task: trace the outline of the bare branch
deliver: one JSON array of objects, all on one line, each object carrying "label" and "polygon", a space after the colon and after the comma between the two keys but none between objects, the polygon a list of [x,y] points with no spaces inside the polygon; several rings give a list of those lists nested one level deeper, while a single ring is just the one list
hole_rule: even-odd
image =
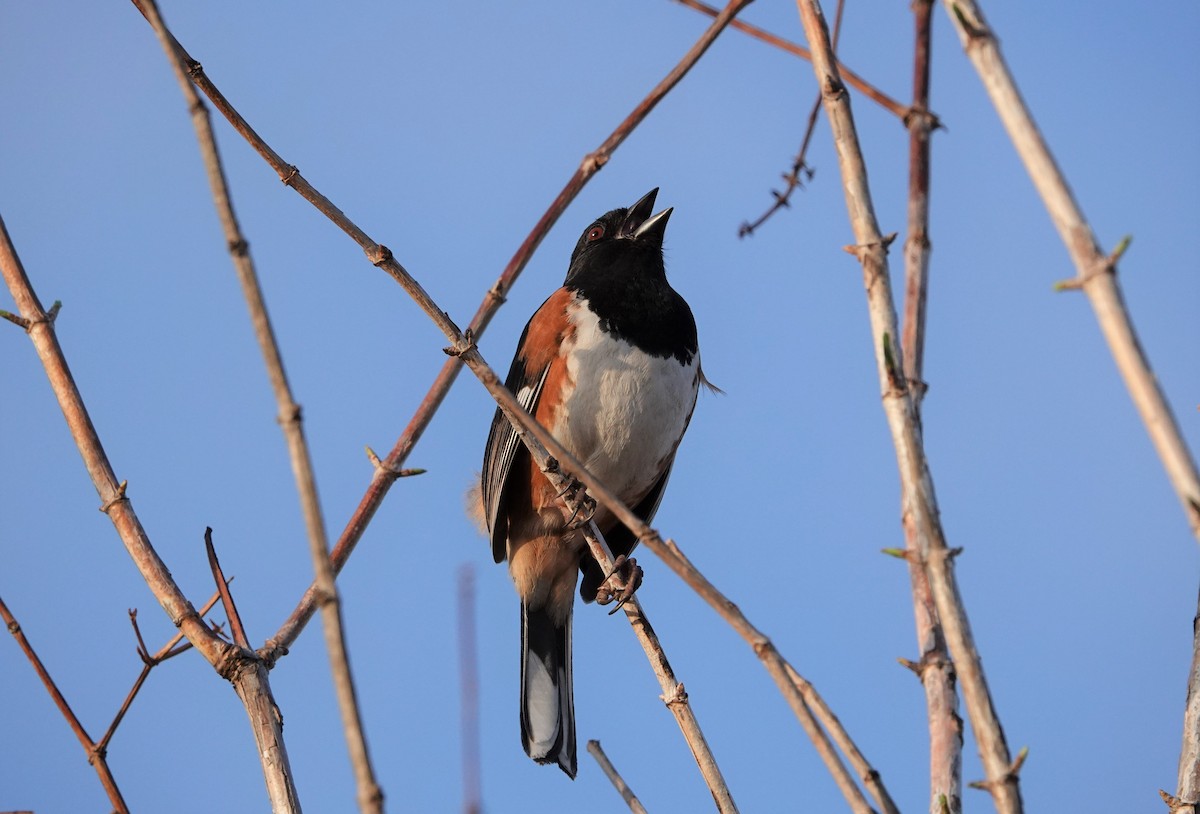
[{"label": "bare branch", "polygon": [[[672,88],[685,76],[734,17],[751,0],[733,0],[676,65],[595,150],[585,156],[578,168],[522,243],[480,305],[467,330],[472,339],[478,339],[546,234],[586,184],[607,162],[615,150]],[[411,450],[419,440],[461,370],[458,358],[448,360],[390,452],[377,468],[371,482],[331,553],[331,560],[336,571],[340,571],[396,478]],[[310,586],[291,615],[259,651],[271,663],[281,657],[303,629],[315,609],[315,586]],[[215,95],[228,105],[207,79],[199,86],[211,98]]]},{"label": "bare branch", "polygon": [[20,262],[2,219],[0,219],[0,272],[23,317],[30,322],[28,334],[43,365],[53,391],[100,498],[102,510],[109,516],[138,570],[168,616],[218,673],[232,682],[250,715],[268,791],[275,813],[300,811],[283,742],[280,716],[272,698],[265,666],[252,654],[225,642],[210,630],[177,585],[145,533],[127,495],[127,482],[118,483],[59,345],[50,315],[44,312]]},{"label": "bare branch", "polygon": [[613,765],[605,753],[598,740],[588,740],[587,750],[593,757],[601,769],[616,789],[633,814],[648,814],[644,807]]},{"label": "bare branch", "polygon": [[32,647],[20,625],[11,613],[4,601],[0,597],[0,616],[35,670],[63,716],[76,736],[88,757],[88,762],[93,766],[114,810],[120,814],[128,814],[128,809],[106,760],[105,740],[99,746],[91,739]]},{"label": "bare branch", "polygon": [[[913,5],[915,32],[912,108],[904,120],[909,130],[908,228],[904,248],[905,272],[905,298],[902,340],[903,366],[915,414],[920,418],[920,404],[928,387],[922,378],[930,249],[929,229],[930,139],[937,122],[927,113],[929,107],[932,0],[914,0]],[[955,667],[949,655],[919,544],[914,518],[908,513],[902,518],[913,601],[914,615],[920,658],[914,670],[922,684],[926,700],[929,736],[930,814],[961,814],[962,721],[959,717]]]},{"label": "bare branch", "polygon": [[945,630],[948,646],[958,671],[968,711],[995,804],[1002,814],[1014,814],[1023,810],[1016,773],[1012,772],[1008,748],[986,681],[954,575],[952,560],[940,523],[932,479],[924,453],[917,411],[902,370],[903,358],[892,350],[898,335],[895,308],[890,285],[886,249],[889,242],[879,231],[849,101],[831,54],[827,29],[816,0],[797,0],[807,40],[814,49],[814,72],[824,91],[826,113],[833,131],[851,224],[858,244],[855,249],[863,269],[883,405],[895,446],[903,496],[904,514],[912,517],[921,557],[928,572],[936,610]]},{"label": "bare branch", "polygon": [[370,759],[347,653],[340,602],[329,557],[327,534],[320,506],[311,457],[303,429],[301,408],[293,396],[250,251],[233,209],[232,202],[206,104],[198,94],[153,0],[144,0],[143,9],[170,62],[190,111],[210,188],[231,257],[250,312],[252,324],[266,367],[277,405],[279,423],[284,434],[299,495],[322,609],[324,634],[336,696],[355,779],[360,811],[377,814],[383,810],[383,793],[377,781]]},{"label": "bare branch", "polygon": [[[737,232],[740,238],[749,236],[779,210],[790,207],[790,199],[795,190],[803,185],[803,180],[811,180],[815,171],[806,164],[806,157],[816,126],[822,104],[822,96],[819,90],[809,113],[801,146],[789,172],[782,174],[786,185],[783,192],[770,190],[775,202],[758,218],[752,222],[744,222]],[[844,0],[838,0],[833,33],[833,46],[836,51],[841,25],[844,4]],[[686,3],[692,0],[679,0]]]},{"label": "bare branch", "polygon": [[[1137,336],[1117,278],[1116,262],[1128,245],[1128,237],[1106,257],[1026,105],[1005,62],[997,39],[974,0],[946,0],[945,6],[967,54],[976,69],[1076,268],[1075,284],[1087,295],[1115,362],[1183,508],[1192,533],[1200,542],[1200,475]],[[1200,799],[1200,687],[1196,686],[1197,670],[1193,667],[1179,764],[1177,797],[1185,802]]]},{"label": "bare branch", "polygon": [[[853,87],[900,119],[907,115],[908,109],[901,103],[884,93],[839,62],[839,69],[847,84]],[[731,22],[732,27],[757,39],[794,55],[806,61],[812,62],[811,50],[784,39],[756,26],[739,20]],[[712,17],[717,16],[718,10],[698,0],[675,0],[681,4]]]}]

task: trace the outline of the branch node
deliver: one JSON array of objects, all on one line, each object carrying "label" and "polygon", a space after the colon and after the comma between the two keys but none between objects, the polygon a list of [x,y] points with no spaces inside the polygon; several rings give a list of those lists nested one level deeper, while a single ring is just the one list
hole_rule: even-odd
[{"label": "branch node", "polygon": [[115,496],[98,508],[101,512],[107,514],[113,506],[120,502],[127,500],[126,493],[128,483],[127,480],[122,480],[116,489]]},{"label": "branch node", "polygon": [[228,249],[230,253],[237,257],[246,257],[249,251],[249,244],[244,238],[228,241]]},{"label": "branch node", "polygon": [[443,352],[450,357],[459,358],[468,353],[476,349],[473,333],[469,327],[462,333],[462,339],[451,346],[443,348]]},{"label": "branch node", "polygon": [[291,186],[300,173],[297,166],[289,164],[287,166],[288,170],[286,174],[280,176],[283,184],[287,186]]},{"label": "branch node", "polygon": [[845,86],[831,75],[826,75],[823,90],[823,95],[826,99],[833,100],[839,100],[845,96],[847,92]]},{"label": "branch node", "polygon": [[670,708],[676,705],[688,705],[688,696],[685,690],[683,682],[677,682],[669,697],[667,694],[660,696],[666,706]]},{"label": "branch node", "polygon": [[994,38],[991,32],[979,22],[969,19],[960,5],[952,4],[952,9],[954,16],[968,38],[969,42],[967,44],[968,49],[974,46],[981,41]]},{"label": "branch node", "polygon": [[609,161],[609,155],[598,151],[586,154],[580,164],[580,171],[588,177],[599,170]]}]

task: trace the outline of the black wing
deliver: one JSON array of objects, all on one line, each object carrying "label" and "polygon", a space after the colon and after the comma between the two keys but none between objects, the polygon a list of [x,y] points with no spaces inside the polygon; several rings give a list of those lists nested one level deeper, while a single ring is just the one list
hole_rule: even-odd
[{"label": "black wing", "polygon": [[[510,475],[514,470],[523,471],[524,467],[514,466],[523,455],[527,458],[528,453],[511,424],[498,407],[490,428],[483,461],[481,488],[485,521],[490,534],[495,562],[500,563],[506,558],[507,538],[507,519],[504,499]],[[519,351],[514,359],[505,384],[525,409],[531,413],[535,411],[550,365],[546,365],[540,370],[529,370],[524,356]],[[523,347],[529,330],[528,324],[517,347]]]}]

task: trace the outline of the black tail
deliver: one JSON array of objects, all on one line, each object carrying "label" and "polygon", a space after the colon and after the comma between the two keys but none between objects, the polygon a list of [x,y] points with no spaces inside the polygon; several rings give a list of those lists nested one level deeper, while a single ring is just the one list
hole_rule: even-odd
[{"label": "black tail", "polygon": [[577,770],[576,739],[573,700],[571,642],[571,605],[567,610],[563,624],[557,624],[545,608],[531,609],[521,603],[521,698],[520,715],[522,742],[526,753],[539,764],[557,763],[572,780]]}]

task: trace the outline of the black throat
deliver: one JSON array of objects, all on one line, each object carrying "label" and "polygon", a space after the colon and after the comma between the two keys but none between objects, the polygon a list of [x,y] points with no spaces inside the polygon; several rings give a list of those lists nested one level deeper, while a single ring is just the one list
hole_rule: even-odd
[{"label": "black throat", "polygon": [[684,365],[691,363],[698,349],[696,326],[687,302],[667,283],[661,248],[628,239],[617,239],[594,247],[576,260],[568,273],[565,285],[587,301],[588,306],[598,316],[600,330],[629,343],[650,355],[662,358],[674,358]]}]

